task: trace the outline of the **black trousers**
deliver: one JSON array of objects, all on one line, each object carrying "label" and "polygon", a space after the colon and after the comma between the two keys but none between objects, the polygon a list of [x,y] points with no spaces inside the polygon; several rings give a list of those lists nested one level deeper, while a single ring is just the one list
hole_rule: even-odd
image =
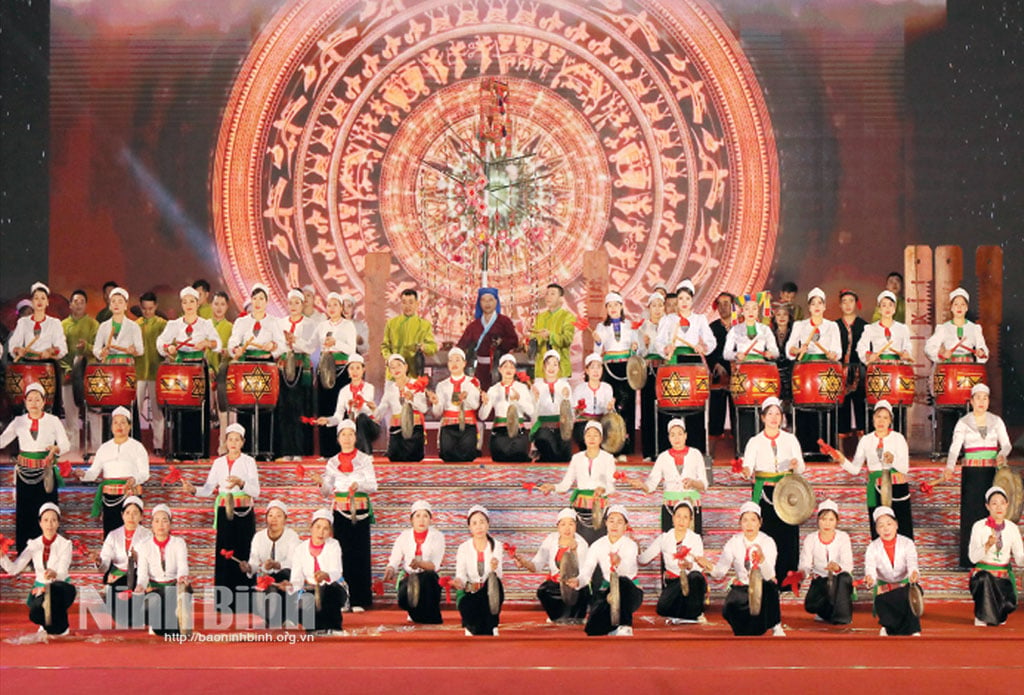
[{"label": "black trousers", "polygon": [[[316,607],[315,592],[311,589],[305,590],[298,598],[298,608],[301,625],[307,626],[312,622],[315,630],[342,630],[342,609],[347,597],[344,587],[337,583],[329,583],[320,586],[321,606],[318,611]],[[308,620],[310,613],[314,616],[313,621]]]},{"label": "black trousers", "polygon": [[356,431],[356,448],[369,455],[373,455],[373,444],[378,438],[380,434],[380,426],[369,416],[365,413],[361,413],[355,417]]},{"label": "black trousers", "polygon": [[353,522],[350,517],[335,510],[333,514],[333,527],[334,535],[341,547],[343,560],[345,580],[349,588],[351,605],[366,608],[371,607],[373,602],[371,564],[371,546],[370,521],[368,515],[357,515],[357,521]]},{"label": "black trousers", "polygon": [[911,611],[909,601],[909,586],[904,586],[884,593],[880,593],[875,597],[874,604],[876,614],[880,623],[886,630],[889,635],[911,635],[921,630],[920,620]]},{"label": "black trousers", "polygon": [[619,451],[609,453],[626,455],[634,453],[634,434],[636,419],[636,391],[629,385],[626,374],[627,362],[605,363],[602,380],[611,385],[615,401],[615,409],[622,417],[626,426],[626,439]]},{"label": "black trousers", "polygon": [[309,368],[304,368],[294,385],[289,385],[282,375],[280,392],[275,419],[275,442],[274,449],[280,456],[311,456],[313,452],[313,428],[301,422],[301,417],[311,417],[315,414],[312,378]]},{"label": "black trousers", "polygon": [[[780,519],[770,501],[774,492],[774,486],[765,485],[760,505],[762,512],[762,531],[774,540],[778,550],[775,568],[775,576],[783,582],[790,571],[797,571],[799,563],[800,542],[799,527],[788,524]],[[791,590],[787,587],[778,591]]]}]

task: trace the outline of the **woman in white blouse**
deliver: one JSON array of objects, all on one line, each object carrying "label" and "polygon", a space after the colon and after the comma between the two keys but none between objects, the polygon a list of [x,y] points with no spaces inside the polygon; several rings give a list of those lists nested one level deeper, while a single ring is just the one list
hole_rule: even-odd
[{"label": "woman in white blouse", "polygon": [[504,591],[501,579],[502,575],[503,545],[495,541],[489,534],[489,511],[481,505],[473,505],[466,515],[471,537],[459,546],[456,556],[456,572],[453,584],[457,591],[456,604],[467,636],[499,634],[500,610],[504,600]]},{"label": "woman in white blouse", "polygon": [[969,584],[974,604],[975,626],[996,626],[1004,624],[1009,614],[1017,609],[1017,596],[1015,578],[1011,562],[1024,567],[1024,546],[1018,526],[1006,518],[1008,507],[1008,495],[1002,487],[993,486],[985,494],[988,516],[975,522],[972,529],[969,551],[971,561],[974,565]]},{"label": "woman in white blouse", "polygon": [[881,626],[880,635],[920,635],[921,627],[919,618],[912,612],[909,599],[910,584],[916,584],[920,577],[918,566],[918,554],[914,541],[898,533],[898,524],[893,509],[882,505],[874,510],[873,519],[879,536],[867,546],[865,553],[865,585],[875,591],[874,611]]},{"label": "woman in white blouse", "polygon": [[815,619],[833,624],[848,624],[852,621],[853,569],[853,557],[850,537],[846,532],[837,529],[839,518],[837,504],[831,500],[825,500],[819,504],[817,516],[818,530],[804,538],[800,559],[800,573],[812,578],[805,597],[805,610],[815,615]]},{"label": "woman in white blouse", "polygon": [[516,556],[512,557],[517,566],[531,572],[547,573],[536,594],[548,616],[547,623],[580,623],[586,615],[590,597],[589,586],[579,591],[573,590],[564,593],[562,571],[564,561],[567,569],[574,567],[577,572],[586,555],[589,545],[577,531],[577,521],[576,512],[570,508],[564,508],[558,512],[556,520],[557,531],[547,534],[531,561]]},{"label": "woman in white blouse", "polygon": [[611,454],[600,448],[603,436],[603,432],[600,422],[590,421],[585,425],[584,437],[586,449],[575,454],[570,461],[562,480],[557,485],[546,483],[541,485],[540,490],[545,494],[552,492],[564,493],[573,490],[570,500],[570,506],[576,511],[579,521],[579,532],[590,544],[606,532],[600,521],[607,504],[607,497],[614,492],[615,460]]},{"label": "woman in white blouse", "polygon": [[445,549],[445,539],[443,533],[431,525],[432,511],[430,504],[425,500],[418,500],[412,504],[410,515],[411,528],[403,530],[394,543],[384,577],[385,584],[398,578],[397,595],[399,606],[407,612],[412,622],[422,624],[439,624],[443,622],[440,609],[441,591],[438,574],[443,560]]},{"label": "woman in white blouse", "polygon": [[184,539],[171,533],[172,515],[170,508],[165,504],[158,504],[153,508],[151,524],[152,536],[138,545],[138,568],[136,593],[146,594],[143,602],[146,623],[149,627],[151,634],[160,635],[175,634],[191,630],[192,624],[180,625],[178,621],[192,615],[191,606],[179,612],[179,602],[191,602],[192,587],[189,578],[188,549]]},{"label": "woman in white blouse", "polygon": [[691,623],[706,623],[704,616],[704,604],[707,591],[707,582],[700,570],[699,560],[704,554],[702,537],[691,529],[694,512],[693,503],[688,500],[681,500],[675,503],[672,516],[673,528],[658,536],[640,556],[638,562],[646,565],[660,555],[665,570],[663,588],[656,607],[657,614],[666,618],[670,624]]},{"label": "woman in white blouse", "polygon": [[99,447],[87,471],[79,477],[82,481],[91,482],[103,477],[97,489],[90,516],[95,517],[102,515],[104,537],[122,524],[121,507],[126,496],[141,494],[141,486],[150,478],[149,454],[139,441],[131,438],[132,412],[121,405],[113,410],[111,418],[111,428],[112,438]]},{"label": "woman in white blouse", "polygon": [[249,559],[241,563],[241,570],[251,577],[258,574],[257,593],[252,601],[256,614],[262,617],[267,627],[280,629],[288,602],[286,593],[281,587],[281,583],[290,579],[291,553],[300,542],[300,538],[294,529],[287,525],[288,507],[281,500],[275,499],[268,503],[266,511],[266,528],[256,533],[252,540]]},{"label": "woman in white blouse", "polygon": [[69,583],[69,574],[72,557],[72,542],[58,533],[61,516],[60,508],[50,501],[39,507],[38,520],[42,534],[28,542],[27,546],[13,563],[5,554],[0,553],[0,567],[8,574],[13,576],[22,572],[31,563],[35,572],[35,580],[28,599],[29,619],[40,626],[39,631],[50,635],[63,636],[69,633],[68,611],[76,596],[76,589]]},{"label": "woman in white blouse", "polygon": [[332,537],[331,512],[325,509],[319,509],[312,514],[309,538],[299,543],[294,549],[291,556],[291,578],[280,585],[296,598],[299,621],[308,632],[325,632],[330,636],[342,635],[342,608],[347,598],[347,593],[341,581],[343,576],[342,552],[339,543]]}]

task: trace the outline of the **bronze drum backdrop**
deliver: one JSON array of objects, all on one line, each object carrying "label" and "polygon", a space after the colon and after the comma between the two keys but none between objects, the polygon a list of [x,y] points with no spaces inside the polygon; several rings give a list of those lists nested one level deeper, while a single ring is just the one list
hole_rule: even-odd
[{"label": "bronze drum backdrop", "polygon": [[552,279],[567,285],[571,309],[582,296],[582,251],[604,248],[608,252],[610,284],[637,310],[654,284],[694,277],[702,311],[719,291],[759,290],[767,280],[778,228],[779,182],[775,142],[761,90],[731,31],[709,4],[692,0],[608,0],[601,2],[380,2],[308,0],[284,4],[262,29],[239,72],[224,113],[211,177],[213,223],[224,278],[239,305],[253,281],[267,282],[274,302],[282,306],[288,287],[311,283],[321,297],[331,290],[350,291],[361,301],[364,253],[389,250],[393,255],[389,301],[408,285],[420,288],[439,337],[456,338],[466,321],[486,257],[488,283],[501,289],[505,311],[520,321],[531,321],[538,291]]}]

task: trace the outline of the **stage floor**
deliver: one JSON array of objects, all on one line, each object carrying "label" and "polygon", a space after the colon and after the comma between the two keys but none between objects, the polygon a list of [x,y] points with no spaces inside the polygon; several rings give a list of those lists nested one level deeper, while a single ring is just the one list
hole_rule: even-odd
[{"label": "stage floor", "polygon": [[1013,614],[1005,627],[974,628],[971,603],[929,602],[920,637],[881,638],[869,608],[858,606],[852,626],[836,627],[817,623],[797,605],[782,605],[787,637],[735,638],[720,615],[720,605],[711,606],[708,625],[667,626],[647,605],[635,617],[633,638],[586,638],[580,626],[547,625],[540,609],[513,608],[503,612],[499,637],[464,637],[456,610],[446,610],[444,626],[411,626],[402,611],[390,608],[343,616],[348,636],[306,638],[296,631],[207,631],[187,643],[169,642],[141,631],[74,631],[70,637],[41,640],[27,619],[23,604],[7,601],[0,606],[2,692],[25,692],[38,688],[108,693],[121,683],[135,691],[233,692],[324,687],[334,692],[387,691],[502,693],[538,688],[591,693],[715,691],[755,688],[758,693],[791,692],[796,688],[870,687],[873,692],[949,692],[970,687],[973,692],[1013,692],[1024,675],[1024,613]]}]

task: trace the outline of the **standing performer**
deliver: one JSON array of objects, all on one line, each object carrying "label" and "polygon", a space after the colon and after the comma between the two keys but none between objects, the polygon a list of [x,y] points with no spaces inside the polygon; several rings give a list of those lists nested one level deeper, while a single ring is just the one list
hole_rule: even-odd
[{"label": "standing performer", "polygon": [[920,635],[921,627],[919,618],[912,612],[909,599],[910,584],[916,584],[920,577],[918,566],[918,554],[914,541],[898,533],[898,523],[891,508],[880,506],[872,514],[878,536],[867,547],[865,554],[865,585],[875,591],[874,610],[881,625],[880,636],[901,635]]},{"label": "standing performer", "polygon": [[[891,429],[893,419],[890,404],[884,399],[876,403],[873,416],[874,431],[860,440],[853,461],[849,461],[840,453],[838,457],[843,469],[851,475],[858,475],[866,462],[869,472],[866,490],[868,517],[873,518],[874,509],[883,504],[880,498],[881,479],[885,470],[890,473],[892,496],[890,507],[894,510],[897,520],[906,537],[914,539],[910,489],[907,476],[909,472],[909,449],[905,438],[902,434]],[[871,532],[873,540],[878,535],[872,525]]]},{"label": "standing performer", "polygon": [[[97,413],[91,412],[83,405],[81,409],[75,398],[72,380],[73,366],[78,359],[88,361],[93,351],[99,325],[97,321],[87,314],[87,296],[83,290],[78,289],[73,292],[69,303],[70,314],[60,323],[68,349],[57,364],[61,386],[59,396],[55,393],[54,412],[63,413],[68,435],[75,451],[94,451],[102,439],[102,417]],[[88,440],[83,443],[80,436],[83,426],[88,432]]]},{"label": "standing performer", "polygon": [[[257,283],[252,286],[250,295],[252,307],[251,312],[235,320],[227,347],[234,361],[253,362],[269,362],[277,360],[284,352],[286,343],[279,320],[268,315],[266,311],[269,291],[265,285]],[[271,402],[265,408],[251,409],[239,409],[236,415],[237,420],[251,435],[252,455],[260,460],[273,460],[274,434],[273,419],[275,403]]]},{"label": "standing performer", "polygon": [[151,634],[162,636],[179,634],[181,630],[191,628],[179,624],[177,608],[181,592],[189,594],[184,600],[191,601],[192,588],[189,578],[188,551],[184,538],[171,534],[172,514],[167,504],[157,504],[152,511],[152,536],[138,545],[138,570],[137,585],[133,590],[146,596],[143,600],[145,623],[149,626]]},{"label": "standing performer", "polygon": [[[585,585],[582,590],[568,594],[562,590],[561,569],[567,553],[574,553],[575,564],[569,566],[579,568],[586,556],[589,546],[585,539],[577,532],[577,519],[575,511],[564,507],[558,514],[556,520],[557,530],[547,535],[542,542],[532,560],[526,560],[514,554],[512,558],[518,567],[532,573],[546,572],[547,576],[535,593],[548,616],[547,623],[572,624],[583,623],[590,600],[590,587]],[[562,597],[570,598],[568,605]]]},{"label": "standing performer", "polygon": [[[659,324],[658,339],[659,352],[664,356],[669,364],[706,362],[705,355],[715,350],[717,342],[705,316],[694,312],[693,301],[695,290],[693,283],[688,279],[683,281],[677,289],[677,313],[666,314]],[[705,425],[705,411],[700,411],[685,415],[687,430],[690,434],[690,442],[703,453],[708,453],[707,439]]]},{"label": "standing performer", "polygon": [[[254,501],[260,496],[260,482],[255,458],[242,453],[246,429],[236,422],[229,426],[226,441],[228,453],[213,462],[204,485],[198,489],[186,479],[181,482],[185,492],[200,497],[212,497],[216,491],[214,527],[216,531],[214,582],[218,594],[217,605],[231,609],[237,599],[236,593],[246,592],[253,583],[235,560],[247,561],[255,531]],[[226,604],[221,598],[229,599]]]},{"label": "standing performer", "polygon": [[[347,364],[352,355],[356,354],[357,333],[353,320],[343,317],[343,306],[346,296],[331,291],[326,298],[327,319],[317,324],[316,330],[321,362],[318,369],[318,374],[322,375],[330,370],[329,366],[325,367],[323,363],[330,365],[333,359],[335,381],[333,385],[325,384],[322,376],[318,379],[317,396],[317,412],[322,417],[330,417],[334,412],[337,404],[339,392],[349,381]],[[328,458],[337,453],[336,432],[329,428],[320,428],[319,433],[319,451],[321,457]]]},{"label": "standing performer", "polygon": [[656,491],[660,483],[664,480],[664,491],[661,515],[661,531],[666,532],[674,528],[674,510],[679,502],[685,501],[690,504],[690,515],[694,530],[699,534],[703,533],[702,525],[701,496],[708,486],[708,481],[704,458],[699,450],[686,446],[687,435],[684,419],[677,418],[668,422],[668,433],[671,446],[658,456],[645,481],[634,478],[629,481],[632,487],[650,494]]},{"label": "standing performer", "polygon": [[417,360],[412,359],[421,351],[424,357],[435,354],[438,348],[433,332],[433,326],[429,320],[418,315],[419,307],[419,298],[416,290],[407,287],[401,294],[401,314],[390,319],[385,326],[384,338],[381,350],[384,357],[397,353],[402,355],[410,366],[409,372],[412,377],[422,376],[416,365]]},{"label": "standing performer", "polygon": [[[888,274],[885,283],[885,289],[890,292],[897,298],[896,305],[896,310],[894,315],[895,321],[906,323],[906,310],[905,299],[903,295],[904,280],[902,274],[897,271],[893,271]],[[880,307],[876,307],[873,316],[872,321],[877,322],[881,316]]]},{"label": "standing performer", "polygon": [[197,291],[198,295],[199,305],[197,311],[198,315],[204,318],[213,319],[213,312],[211,298],[211,285],[206,279],[198,279],[192,283],[192,287]]},{"label": "standing performer", "polygon": [[445,462],[467,462],[475,460],[480,454],[477,444],[476,411],[479,407],[481,392],[479,382],[473,377],[467,377],[464,372],[466,361],[464,352],[458,347],[450,349],[448,356],[448,366],[450,375],[438,385],[436,393],[427,391],[427,397],[432,405],[433,416],[441,418],[438,440],[439,457]]},{"label": "standing performer", "polygon": [[[879,294],[877,301],[881,312],[880,320],[867,326],[857,345],[857,353],[861,360],[868,367],[879,361],[896,363],[900,362],[911,363],[913,358],[910,352],[911,347],[909,330],[906,325],[895,321],[893,317],[896,309],[895,295],[887,290]],[[894,429],[901,431],[905,429],[905,423],[898,412],[894,412]]]},{"label": "standing performer", "polygon": [[257,575],[270,578],[273,582],[262,592],[258,592],[254,597],[253,605],[255,613],[262,617],[267,628],[279,628],[283,626],[284,616],[290,614],[288,610],[288,595],[282,588],[282,582],[288,581],[291,576],[291,557],[294,550],[301,542],[297,532],[287,525],[288,508],[282,501],[275,499],[268,503],[266,511],[266,528],[256,533],[252,541],[248,560],[243,562],[239,567],[250,577]]},{"label": "standing performer", "polygon": [[[525,424],[535,416],[535,406],[528,379],[523,372],[524,380],[517,380],[515,356],[505,353],[499,361],[500,382],[491,386],[489,390],[481,395],[481,407],[479,413],[481,419],[487,419],[493,408],[495,416],[489,444],[491,459],[496,462],[526,462],[530,460],[529,455],[530,441]],[[514,405],[521,425],[515,431],[509,431],[507,418],[509,407]]]},{"label": "standing performer", "polygon": [[103,582],[106,591],[105,605],[116,625],[129,628],[139,626],[143,623],[142,604],[133,595],[137,579],[138,547],[152,537],[151,531],[141,525],[144,507],[141,499],[136,496],[127,496],[122,504],[122,526],[109,533],[104,540],[100,554],[92,553],[91,558],[103,575]]},{"label": "standing performer", "polygon": [[102,481],[97,488],[90,515],[94,518],[102,515],[103,537],[122,525],[121,513],[123,500],[128,496],[141,495],[141,487],[150,477],[149,454],[141,443],[131,437],[131,412],[126,408],[119,406],[113,411],[111,422],[112,438],[100,446],[87,471],[79,477],[82,481],[92,482],[102,477]]},{"label": "standing performer", "polygon": [[[644,593],[638,584],[638,546],[632,538],[626,535],[629,525],[627,511],[623,505],[616,504],[609,507],[607,515],[607,535],[595,540],[590,546],[580,569],[580,576],[575,580],[568,580],[568,584],[576,588],[589,586],[593,579],[598,588],[592,587],[593,597],[585,626],[586,634],[592,636],[601,635],[632,636],[633,614],[641,607]],[[616,625],[611,604],[612,581],[618,583],[619,618]],[[599,567],[601,572],[598,577],[593,576]]]},{"label": "standing performer", "polygon": [[866,409],[865,368],[857,349],[867,323],[858,314],[861,307],[859,298],[853,290],[843,289],[840,293],[840,305],[842,316],[836,323],[839,328],[842,362],[845,372],[845,395],[839,407],[838,420],[838,431],[840,440],[849,440],[851,436],[856,443],[865,431]]},{"label": "standing performer", "polygon": [[562,439],[559,431],[562,402],[570,400],[570,387],[568,379],[559,376],[562,370],[558,350],[547,350],[543,358],[543,377],[534,382],[532,390],[537,407],[537,418],[531,428],[531,436],[536,447],[539,462],[564,462],[569,460],[572,455],[572,441]]},{"label": "standing performer", "polygon": [[[950,321],[937,325],[933,334],[925,343],[925,355],[936,365],[946,362],[986,364],[990,356],[980,324],[968,320],[969,294],[962,288],[957,288],[949,293],[949,307],[952,317]],[[938,451],[945,451],[951,440],[955,425],[961,414],[960,408],[935,407],[936,422],[935,426],[938,433]]]},{"label": "standing performer", "polygon": [[312,514],[309,538],[300,542],[293,550],[290,559],[291,571],[290,578],[281,583],[283,588],[296,597],[301,623],[308,632],[322,632],[329,636],[343,636],[342,608],[347,598],[347,593],[342,583],[343,571],[342,552],[338,541],[332,538],[331,513],[325,509],[318,509]]},{"label": "standing performer", "polygon": [[[709,327],[715,338],[716,346],[707,356],[708,367],[711,373],[711,386],[708,405],[708,430],[710,454],[714,457],[714,443],[724,436],[727,411],[731,408],[732,400],[730,388],[731,384],[731,365],[728,359],[723,357],[727,336],[733,324],[734,306],[737,298],[727,292],[721,292],[715,301],[715,307],[719,317],[710,323]],[[737,433],[736,422],[732,422],[734,437]],[[738,301],[744,301],[742,295]]]},{"label": "standing performer", "polygon": [[64,427],[56,416],[44,412],[45,394],[43,386],[37,382],[26,387],[24,400],[27,413],[14,418],[0,435],[0,449],[6,448],[17,437],[19,450],[15,468],[15,506],[16,546],[19,551],[24,550],[33,533],[33,525],[38,525],[40,507],[47,502],[58,503],[58,492],[59,472],[55,469],[56,461],[60,456],[69,452],[70,446]]},{"label": "standing performer", "polygon": [[144,350],[142,331],[138,324],[130,322],[126,317],[129,299],[128,291],[118,286],[110,292],[110,307],[112,314],[111,318],[99,325],[92,346],[93,353],[96,359],[108,364],[134,364],[134,358],[142,354]]},{"label": "standing performer", "polygon": [[[696,623],[706,623],[704,608],[707,591],[707,582],[700,570],[699,560],[704,556],[703,540],[692,528],[694,509],[690,500],[679,500],[672,510],[673,526],[658,537],[639,557],[639,563],[646,565],[660,555],[664,569],[664,586],[657,603],[656,613],[666,618],[669,624]],[[685,575],[686,585],[685,593],[681,578]]]},{"label": "standing performer", "polygon": [[[54,413],[62,413],[62,370],[57,361],[68,355],[68,346],[63,326],[60,320],[46,314],[49,303],[50,290],[45,284],[38,282],[32,285],[30,290],[31,302],[31,314],[19,318],[7,344],[12,363],[24,360],[31,362],[50,362],[54,371],[53,402]],[[30,523],[34,529],[37,522],[37,517],[33,509]],[[91,335],[95,335],[95,322],[89,324],[92,331]],[[14,367],[10,363],[6,368],[10,372]],[[80,353],[85,351],[84,341]]]},{"label": "standing performer", "polygon": [[417,500],[412,505],[410,515],[411,528],[401,531],[393,546],[383,580],[386,584],[397,579],[397,596],[399,607],[406,610],[411,621],[420,624],[443,624],[440,606],[441,590],[438,574],[445,554],[445,539],[443,533],[431,525],[432,511],[430,504],[424,500]]},{"label": "standing performer", "polygon": [[[39,507],[38,524],[43,534],[31,540],[15,561],[11,562],[5,553],[0,553],[0,567],[11,576],[19,574],[31,563],[35,572],[35,580],[27,600],[29,619],[40,626],[39,630],[53,636],[65,636],[69,634],[69,623],[68,612],[76,596],[76,590],[70,582],[69,574],[73,551],[72,543],[66,537],[58,535],[61,515],[59,507],[50,501]],[[44,605],[49,598],[49,611]]]},{"label": "standing performer", "polygon": [[374,386],[363,380],[365,369],[364,358],[357,353],[351,356],[348,363],[349,382],[339,392],[335,412],[330,418],[323,417],[317,418],[317,424],[337,427],[340,422],[347,418],[352,419],[356,426],[356,448],[371,456],[373,452],[372,446],[380,434],[380,427],[374,419],[374,415],[377,409]]},{"label": "standing performer", "polygon": [[[743,503],[740,508],[740,532],[729,539],[724,548],[717,564],[713,564],[705,557],[697,561],[716,581],[724,578],[730,569],[734,570],[736,579],[726,597],[723,607],[723,615],[736,636],[759,636],[770,630],[775,637],[785,637],[785,632],[781,623],[780,602],[775,570],[777,549],[773,539],[760,530],[762,507],[750,501]],[[752,612],[750,602],[750,574],[754,568],[758,568],[762,577],[761,588],[760,610]]]},{"label": "standing performer", "polygon": [[303,311],[304,317],[311,320],[315,326],[326,319],[326,315],[316,308],[316,299],[315,288],[311,285],[306,285],[302,286],[303,298],[304,296]]},{"label": "standing performer", "polygon": [[361,612],[372,606],[371,548],[370,527],[374,522],[374,513],[369,495],[377,491],[377,481],[371,456],[356,449],[356,424],[347,419],[340,422],[337,428],[337,436],[341,451],[327,461],[323,475],[314,474],[313,479],[323,494],[333,499],[333,535],[341,545],[343,555],[346,559],[348,571],[346,578],[349,587],[351,604],[353,612]]},{"label": "standing performer", "polygon": [[572,370],[570,359],[570,352],[575,333],[575,316],[564,307],[564,288],[555,282],[547,286],[544,297],[545,309],[538,314],[530,334],[537,342],[537,353],[540,358],[534,367],[534,376],[538,378],[546,376],[546,362],[549,352],[554,351],[559,359],[557,376],[567,378],[571,376]]},{"label": "standing performer", "polygon": [[584,436],[584,427],[589,422],[600,422],[605,414],[615,411],[616,400],[612,386],[608,382],[603,380],[604,368],[601,356],[595,352],[585,356],[585,369],[586,379],[573,389],[572,400],[575,404],[576,419],[573,428],[573,439],[580,450],[585,449]]},{"label": "standing performer", "polygon": [[496,366],[503,355],[511,352],[520,342],[514,325],[511,319],[502,313],[497,288],[480,288],[478,292],[473,321],[466,328],[456,345],[471,356],[470,366],[475,368],[472,373],[478,380],[484,392],[492,385],[492,369]]},{"label": "standing performer", "polygon": [[471,536],[458,547],[456,555],[456,572],[453,584],[457,591],[456,604],[461,616],[466,636],[492,635],[499,636],[498,626],[500,622],[500,608],[504,601],[504,591],[501,580],[503,575],[503,544],[496,543],[489,533],[489,511],[481,505],[472,505],[467,514],[467,522]]},{"label": "standing performer", "polygon": [[657,371],[663,360],[663,356],[658,352],[657,343],[658,324],[665,315],[665,301],[662,292],[654,291],[648,298],[647,315],[638,333],[638,338],[648,366],[647,380],[640,394],[640,405],[641,409],[640,424],[643,458],[645,462],[652,462],[660,450],[667,446],[667,439],[662,442],[659,438],[659,432],[666,431],[667,427],[660,422],[663,417],[666,421],[670,418],[658,412],[655,387]]},{"label": "standing performer", "polygon": [[589,421],[584,428],[585,449],[573,455],[562,480],[556,485],[544,482],[539,489],[545,494],[552,492],[565,493],[571,489],[570,506],[576,511],[579,521],[579,533],[591,544],[606,533],[603,523],[608,496],[614,493],[615,461],[613,456],[600,448],[603,437],[602,427],[597,421]]},{"label": "standing performer", "polygon": [[[837,361],[840,356],[841,345],[839,328],[835,322],[824,318],[824,313],[826,306],[826,296],[823,290],[815,286],[808,294],[808,303],[810,318],[796,322],[786,345],[786,352],[797,363],[813,361]],[[821,421],[822,412],[797,408],[796,417],[796,430],[803,452],[817,452],[817,439],[831,440],[831,436]]]},{"label": "standing performer", "polygon": [[[777,346],[786,346],[793,329],[791,305],[783,303],[774,303],[773,307],[771,327]],[[779,369],[780,379],[780,400],[783,404],[783,411],[789,410],[792,403],[792,371],[794,362],[786,355],[785,350],[781,350],[776,362]]]},{"label": "standing performer", "polygon": [[606,319],[592,330],[594,338],[594,352],[602,358],[604,367],[602,377],[611,387],[614,394],[613,408],[624,420],[626,427],[626,438],[620,450],[611,453],[619,456],[618,461],[625,461],[627,454],[633,453],[634,447],[633,443],[636,418],[636,392],[629,384],[626,372],[627,361],[639,348],[639,338],[625,317],[623,310],[623,298],[619,293],[611,292],[605,296]]},{"label": "standing performer", "polygon": [[148,292],[140,295],[140,308],[142,315],[137,321],[142,334],[143,352],[136,360],[136,396],[137,410],[140,416],[140,424],[151,430],[153,442],[153,453],[158,456],[164,456],[164,445],[165,423],[163,409],[158,405],[156,395],[156,378],[160,360],[160,354],[157,347],[159,337],[167,326],[167,320],[157,314],[157,298],[154,293]]},{"label": "standing performer", "polygon": [[369,349],[368,338],[368,326],[366,322],[355,317],[355,298],[349,293],[342,295],[343,299],[342,304],[342,317],[351,320],[356,330],[356,350],[355,354],[365,355]]},{"label": "standing performer", "polygon": [[[206,350],[206,359],[209,367],[210,383],[215,383],[216,376],[223,361],[230,360],[230,354],[227,349],[233,328],[233,323],[227,319],[227,312],[229,305],[229,298],[226,292],[219,291],[214,294],[210,304],[211,310],[211,321],[217,333],[221,343],[221,350]],[[236,421],[235,413],[229,412],[221,409],[217,399],[211,399],[211,406],[217,411],[218,430],[218,440],[217,455],[224,455],[226,451],[225,437],[228,424]]]},{"label": "standing performer", "polygon": [[841,625],[849,624],[852,620],[853,578],[853,557],[850,537],[845,531],[837,530],[839,518],[837,503],[829,499],[819,503],[817,515],[818,531],[804,537],[800,558],[800,574],[813,577],[804,599],[804,605],[807,612],[815,615],[815,620]]},{"label": "standing performer", "polygon": [[[198,292],[191,287],[185,287],[179,293],[183,315],[167,323],[157,340],[157,350],[160,355],[177,363],[189,363],[202,365],[204,375],[209,372],[204,359],[204,350],[220,350],[221,344],[217,333],[210,321],[198,316]],[[207,386],[203,398],[203,406],[186,410],[177,408],[173,411],[173,449],[168,458],[184,458],[191,454],[199,458],[205,458],[208,454],[209,445],[205,423],[209,421],[209,389]]]},{"label": "standing performer", "polygon": [[947,482],[953,479],[956,464],[962,449],[964,454],[961,470],[960,533],[960,563],[962,567],[969,567],[973,564],[969,558],[969,539],[973,521],[986,515],[982,502],[985,490],[992,486],[997,466],[1005,465],[1011,450],[1011,443],[1003,420],[989,411],[990,388],[980,382],[971,389],[971,402],[972,412],[960,419],[956,426],[948,455],[944,476]]},{"label": "standing performer", "polygon": [[986,492],[985,497],[988,516],[975,522],[972,529],[969,551],[971,561],[974,565],[969,584],[974,604],[975,626],[996,626],[1004,624],[1008,615],[1016,610],[1017,604],[1016,579],[1010,559],[1024,567],[1024,545],[1018,525],[1006,519],[1008,508],[1008,496],[1004,488],[993,486]]},{"label": "standing performer", "polygon": [[[311,456],[313,452],[312,433],[302,423],[302,417],[311,417],[315,414],[312,380],[312,365],[311,356],[316,346],[316,325],[313,320],[306,318],[303,313],[304,296],[301,290],[292,288],[287,294],[288,316],[280,320],[280,327],[285,343],[285,353],[279,361],[279,366],[282,370],[281,389],[275,421],[277,432],[276,452],[285,460],[300,461],[303,456]],[[287,366],[290,355],[295,367],[295,373],[289,376]]]},{"label": "standing performer", "polygon": [[[397,353],[390,356],[387,363],[391,379],[385,382],[382,400],[379,407],[381,422],[390,421],[387,458],[393,462],[422,461],[424,456],[425,433],[424,428],[425,423],[424,416],[428,408],[424,380],[411,380],[408,376],[408,367],[404,357]],[[403,434],[402,419],[407,405],[413,424],[411,436],[407,437]]]},{"label": "standing performer", "polygon": [[748,442],[743,459],[743,476],[749,479],[752,473],[755,479],[752,500],[760,509],[758,527],[763,520],[764,533],[773,539],[775,546],[773,576],[785,578],[798,567],[800,542],[799,527],[782,521],[776,513],[773,498],[776,483],[789,473],[803,474],[805,467],[800,445],[795,436],[781,429],[782,414],[780,401],[772,396],[762,403],[761,410],[764,429]]},{"label": "standing performer", "polygon": [[[726,363],[734,363],[729,373],[733,374],[742,369],[743,364],[761,364],[777,360],[779,356],[779,351],[774,334],[770,328],[759,321],[760,303],[752,297],[745,299],[741,297],[742,322],[731,328],[726,336],[722,357]],[[736,407],[736,417],[733,427],[737,451],[743,451],[749,439],[755,435],[759,428],[757,408]]]}]

